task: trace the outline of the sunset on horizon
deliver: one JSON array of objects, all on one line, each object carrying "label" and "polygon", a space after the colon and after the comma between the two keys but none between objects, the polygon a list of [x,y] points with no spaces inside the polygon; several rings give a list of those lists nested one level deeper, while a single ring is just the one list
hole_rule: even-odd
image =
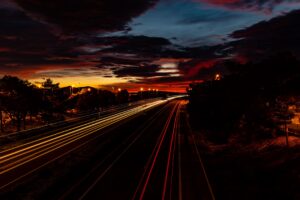
[{"label": "sunset on horizon", "polygon": [[7,200],[176,200],[300,200],[300,0],[0,0],[0,200]]},{"label": "sunset on horizon", "polygon": [[[259,31],[260,26],[270,26],[287,18],[292,18],[297,12],[291,12],[300,8],[300,4],[296,1],[245,1],[241,0],[233,1],[186,0],[136,1],[135,3],[114,1],[77,1],[70,4],[64,1],[54,1],[12,0],[1,0],[0,63],[0,75],[13,75],[34,82],[40,82],[46,78],[52,78],[63,86],[75,84],[81,86],[90,85],[96,87],[121,85],[125,87],[132,87],[142,85],[146,87],[157,83],[162,90],[177,90],[184,93],[190,82],[211,79],[217,71],[227,73],[224,63],[228,60],[233,60],[239,62],[246,62],[256,56],[260,56],[271,53],[269,49],[262,46],[247,46],[248,41],[260,40],[259,34],[271,42],[272,38],[267,36],[271,33]],[[282,41],[275,40],[273,45],[289,45],[288,41],[292,39],[283,36]],[[274,29],[275,34],[281,30]],[[80,12],[72,11],[80,8]]]}]

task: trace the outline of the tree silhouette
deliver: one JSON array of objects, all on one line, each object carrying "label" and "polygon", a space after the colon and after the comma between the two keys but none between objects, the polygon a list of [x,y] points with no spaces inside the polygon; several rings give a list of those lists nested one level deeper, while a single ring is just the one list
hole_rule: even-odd
[{"label": "tree silhouette", "polygon": [[37,103],[41,101],[40,96],[34,86],[27,81],[22,80],[16,77],[10,76],[4,76],[0,81],[1,92],[2,96],[1,101],[2,109],[9,114],[10,117],[13,122],[16,122],[17,131],[21,131],[21,124],[23,120],[23,129],[27,128],[26,127],[26,118],[29,113],[33,114],[34,113],[38,112],[40,103]]},{"label": "tree silhouette", "polygon": [[[300,82],[300,63],[292,54],[284,52],[270,57],[259,62],[252,62],[245,64],[240,64],[233,62],[225,63],[232,73],[217,81],[207,81],[203,83],[191,84],[188,91],[190,98],[189,109],[192,121],[194,125],[205,129],[211,132],[210,137],[224,143],[232,133],[236,132],[240,134],[244,133],[245,141],[249,141],[253,138],[259,138],[270,137],[272,130],[274,130],[276,124],[272,116],[276,109],[277,100],[283,96],[295,95],[299,95],[299,85],[296,84]],[[278,110],[275,112],[284,112]]]},{"label": "tree silhouette", "polygon": [[86,92],[80,95],[79,96],[77,103],[77,106],[79,110],[86,111],[98,110],[98,109],[100,105],[100,101],[99,92],[96,90],[93,90]]},{"label": "tree silhouette", "polygon": [[127,90],[125,89],[121,90],[121,91],[117,93],[117,97],[115,98],[117,98],[117,102],[120,103],[124,103],[128,102],[129,98],[129,94]]},{"label": "tree silhouette", "polygon": [[59,83],[55,83],[55,85],[52,80],[52,79],[49,78],[45,80],[46,81],[42,83],[44,84],[42,84],[44,88],[54,90],[54,89],[58,89],[59,87]]}]

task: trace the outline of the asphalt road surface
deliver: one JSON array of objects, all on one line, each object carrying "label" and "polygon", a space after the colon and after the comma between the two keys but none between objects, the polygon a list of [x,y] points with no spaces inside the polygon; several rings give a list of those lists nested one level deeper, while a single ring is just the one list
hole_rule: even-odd
[{"label": "asphalt road surface", "polygon": [[214,199],[213,190],[210,185],[208,177],[193,135],[188,126],[185,110],[186,100],[168,100],[159,100],[136,107],[121,111],[113,115],[73,127],[0,152],[0,199],[114,199],[137,200],[146,199],[152,200],[161,199],[189,200],[198,199]]}]

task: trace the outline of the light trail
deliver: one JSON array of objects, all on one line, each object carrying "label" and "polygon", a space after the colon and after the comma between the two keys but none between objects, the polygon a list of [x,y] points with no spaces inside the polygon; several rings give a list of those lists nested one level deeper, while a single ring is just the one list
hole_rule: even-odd
[{"label": "light trail", "polygon": [[[22,151],[26,150],[26,148],[21,148],[27,146],[36,143],[39,141],[44,141],[45,139],[52,138],[57,138],[65,136],[71,134],[73,134],[74,130],[81,130],[82,126],[84,128],[90,127],[90,125],[95,125],[95,123],[98,123],[110,120],[115,118],[115,116],[118,116],[122,114],[123,113],[119,113],[107,117],[80,125],[77,126],[60,132],[46,136],[42,138],[20,145],[16,147],[11,148],[7,150],[0,152],[0,155],[5,154],[4,156],[0,156],[0,160],[6,157],[12,156],[7,153],[7,152],[14,151],[14,154],[17,154],[21,152]],[[22,149],[20,151],[15,151],[15,149]],[[35,145],[33,145],[29,147],[35,147]],[[36,145],[42,144],[44,143],[39,143]],[[67,134],[64,134],[65,133]],[[57,136],[59,137],[56,137]]]},{"label": "light trail", "polygon": [[177,143],[180,132],[180,115],[182,104],[182,100],[178,109],[178,115],[176,116],[174,125],[173,129],[175,133],[175,135],[172,152],[172,161],[171,170],[170,185],[170,189],[169,193],[170,197],[169,199],[171,200],[173,196],[173,184],[175,169],[175,163],[176,147],[179,148],[178,143]]},{"label": "light trail", "polygon": [[[130,109],[101,119],[74,127],[64,131],[59,132],[50,136],[47,136],[4,151],[0,152],[0,175],[2,175],[48,154],[62,148],[83,138],[87,137],[96,132],[109,126],[117,123],[125,119],[132,117],[137,114],[141,113],[166,102],[168,100],[160,100],[153,102]],[[1,186],[0,185],[0,189],[4,188],[12,183],[44,166],[49,163],[61,157],[67,153],[62,154],[47,162],[41,164],[34,169],[30,171],[26,172],[21,176],[14,180]],[[66,152],[72,152],[76,147]],[[101,137],[101,134],[97,135]]]},{"label": "light trail", "polygon": [[[176,143],[175,142],[175,136],[177,132],[177,128],[179,113],[181,105],[181,103],[178,104],[180,105],[178,105],[175,117],[174,124],[171,137],[168,153],[167,163],[166,168],[164,182],[162,196],[162,200],[166,199],[165,198],[166,192],[167,191],[169,171],[170,167],[171,159],[173,156]],[[171,181],[170,184],[171,186]],[[171,187],[170,188],[171,190]]]},{"label": "light trail", "polygon": [[[79,200],[83,200],[87,195],[95,186],[107,173],[121,158],[133,145],[144,133],[145,130],[150,127],[155,120],[156,115],[157,116],[164,111],[165,111],[166,107],[163,108],[148,120],[146,127],[142,128],[144,129],[140,131],[136,131],[138,132],[138,134],[129,144],[113,161],[102,173],[88,188],[80,197]],[[133,135],[134,135],[137,133],[135,132],[129,136],[128,139]]]},{"label": "light trail", "polygon": [[[80,134],[84,134],[87,130],[87,132],[92,130],[93,129],[98,128],[100,127],[96,125],[100,125],[101,128],[116,122],[121,119],[122,119],[123,115],[123,113],[120,113],[115,116],[107,117],[106,119],[98,121],[99,122],[95,121],[88,124],[81,125],[77,127],[46,137],[42,138],[26,144],[20,146],[24,146],[26,145],[35,143],[39,141],[43,141],[41,142],[22,149],[15,151],[11,153],[0,156],[0,164],[7,160],[3,159],[9,157],[8,159],[10,159],[15,158],[15,157],[24,155],[26,153],[25,151],[29,150],[35,147],[38,147],[39,149],[44,147],[43,144],[47,144],[47,145],[55,143],[56,141],[60,141],[66,139],[68,139],[67,136],[74,137],[79,135]],[[21,147],[19,146],[14,148],[14,149],[19,148]],[[129,115],[126,113],[124,113],[128,115],[124,115],[126,117]],[[44,140],[48,138],[51,138],[48,140]],[[12,149],[8,150],[6,151],[11,151]],[[116,120],[117,116],[119,118]],[[86,131],[84,132],[79,132],[81,131]],[[25,152],[25,153],[21,153],[21,152]],[[58,137],[53,137],[56,136]]]},{"label": "light trail", "polygon": [[148,159],[146,164],[144,168],[145,169],[142,176],[141,177],[137,187],[131,200],[135,200],[138,193],[138,192],[142,186],[143,181],[146,176],[147,171],[151,163],[159,144],[159,140],[160,142],[163,135],[161,134],[160,134],[155,145],[151,154]]},{"label": "light trail", "polygon": [[[129,148],[128,146],[123,150],[124,154],[121,155],[124,155],[133,144],[136,141],[144,134],[145,130],[151,126],[159,115],[165,111],[165,110],[169,107],[165,106],[163,108],[159,110],[156,114],[146,121],[142,127],[143,129],[141,130],[139,129],[126,138],[127,139],[112,151],[103,158],[100,163],[99,163],[86,175],[82,178],[66,192],[58,199],[61,200],[65,199],[68,195],[74,191],[85,181],[97,171],[103,164],[111,157],[126,144],[130,141]],[[98,177],[81,196],[82,199],[86,198],[85,197],[103,177],[111,168],[112,167],[108,166],[105,171],[99,176]],[[118,155],[113,162],[113,166],[118,160]],[[135,137],[132,141],[132,136],[133,138],[135,136]],[[134,141],[133,143],[131,142]]]},{"label": "light trail", "polygon": [[[164,139],[166,131],[169,129],[170,123],[173,116],[175,112],[176,109],[176,107],[178,112],[178,105],[181,103],[178,103],[174,105],[174,107],[169,115],[166,123],[161,133],[158,138],[155,146],[145,166],[145,169],[142,176],[141,177],[138,185],[131,200],[135,200],[136,199],[139,192],[141,189],[143,183],[143,188],[139,198],[142,199],[143,199],[144,195],[143,193],[145,193],[148,182],[150,178],[152,172],[151,168],[153,169],[159,152],[160,147],[159,147],[162,143]],[[147,178],[145,178],[146,176],[147,174]]]},{"label": "light trail", "polygon": [[[23,130],[18,132],[12,133],[5,135],[1,135],[0,138],[2,138],[14,136],[21,134],[25,132],[37,130],[42,128],[46,128],[54,126],[54,127],[60,124],[61,125],[65,124],[69,122],[73,122],[94,116],[98,116],[99,114],[99,112],[87,112],[83,113],[79,113],[77,118],[69,119],[62,121],[61,121],[38,127],[30,129]],[[144,100],[136,102],[129,103],[120,105],[112,106],[105,108],[101,111],[101,113],[102,119],[104,115],[105,117],[109,115],[110,113],[119,111],[119,112],[125,109],[132,108],[141,105],[159,100],[161,98],[153,98],[155,99]]]},{"label": "light trail", "polygon": [[[178,200],[182,200],[183,199],[182,184],[182,165],[181,161],[182,163],[181,156],[182,156],[181,153],[181,146],[180,142],[182,138],[182,137],[179,130],[178,135],[178,141],[177,139],[178,152],[177,150],[178,158],[178,164],[177,162],[178,166]],[[179,129],[180,131],[180,122],[179,124]]]},{"label": "light trail", "polygon": [[[175,134],[176,132],[174,139],[174,143],[172,151],[173,151],[172,155],[171,164],[171,172],[170,181],[170,185],[169,189],[170,187],[169,194],[170,198],[169,199],[171,200],[173,195],[173,184],[175,169],[174,170],[175,162],[175,153],[178,135],[179,131],[178,132],[179,128],[178,128],[180,123],[175,124],[177,125],[173,125],[177,127],[176,128],[175,132],[176,130]],[[180,113],[178,115],[178,120],[176,121],[180,121],[179,120]],[[178,111],[180,112],[180,110]]]},{"label": "light trail", "polygon": [[163,130],[161,134],[162,136],[159,142],[159,144],[156,151],[153,161],[150,167],[150,169],[147,176],[143,187],[140,195],[139,200],[142,200],[144,197],[146,190],[147,187],[151,176],[155,165],[157,160],[157,158],[161,149],[162,145],[163,142],[167,132],[169,126],[173,115],[177,107],[178,103],[174,106],[174,107],[170,114]]},{"label": "light trail", "polygon": [[[122,120],[140,112],[142,112],[154,106],[161,104],[161,101],[153,103],[144,105],[115,115],[107,118],[107,119],[92,123],[90,125],[82,127],[78,129],[50,139],[41,142],[5,155],[0,157],[0,164],[7,163],[11,161],[11,163],[4,165],[0,166],[0,174],[2,174],[18,167],[33,160],[53,151],[73,142],[78,140],[89,135],[106,127]],[[18,161],[12,161],[17,160]]]},{"label": "light trail", "polygon": [[[5,154],[7,154],[7,152],[15,150],[15,149],[30,145],[30,144],[35,143],[39,141],[44,140],[44,139],[54,137],[58,135],[62,135],[63,133],[70,132],[74,130],[77,130],[82,127],[87,127],[87,126],[92,124],[92,125],[98,122],[104,121],[106,120],[110,120],[115,117],[113,116],[118,116],[127,111],[123,111],[109,116],[107,116],[103,118],[82,124],[63,131],[61,131],[55,134],[52,134],[48,136],[46,136],[40,139],[35,140],[31,142],[29,142],[25,144],[19,145],[16,147],[11,148],[7,150],[2,151],[1,150],[0,155]],[[0,156],[0,161],[2,157],[6,157],[4,156]],[[143,105],[142,105],[140,106],[145,106]],[[7,157],[9,156],[7,155],[6,155]],[[71,132],[70,134],[72,134]],[[18,153],[17,151],[16,153]]]}]

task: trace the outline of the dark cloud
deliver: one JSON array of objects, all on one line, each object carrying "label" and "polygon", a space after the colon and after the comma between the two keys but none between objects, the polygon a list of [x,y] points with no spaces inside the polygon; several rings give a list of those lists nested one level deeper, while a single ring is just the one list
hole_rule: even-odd
[{"label": "dark cloud", "polygon": [[119,69],[115,70],[114,73],[118,77],[144,77],[161,76],[166,74],[157,72],[158,71],[160,66],[158,65],[147,65],[145,66],[139,66],[135,67],[135,66],[130,67],[126,67]]},{"label": "dark cloud", "polygon": [[243,63],[249,61],[253,61],[255,62],[264,59],[282,52],[291,52],[300,58],[300,10],[297,10],[285,15],[274,18],[268,21],[264,21],[247,28],[233,32],[230,36],[235,40],[226,44],[209,47],[208,46],[205,54],[205,47],[200,47],[193,49],[186,49],[191,60],[179,63],[179,69],[186,79],[192,80],[207,79],[211,79],[217,73],[225,74],[229,73],[225,63],[230,59]]},{"label": "dark cloud", "polygon": [[79,32],[94,30],[110,30],[123,29],[127,22],[131,20],[134,17],[139,15],[154,4],[157,0],[121,0],[123,1],[115,0],[41,0],[15,0],[22,8],[42,19],[48,22],[58,25],[65,30]]},{"label": "dark cloud", "polygon": [[16,9],[17,6],[16,5],[14,1],[12,0],[0,0],[0,8],[15,9]]},{"label": "dark cloud", "polygon": [[243,30],[236,31],[231,34],[231,38],[232,37],[239,40],[229,43],[230,46],[234,47],[234,51],[251,59],[257,59],[261,57],[265,57],[271,54],[278,52],[285,51],[289,51],[294,53],[300,57],[300,10],[297,11],[294,11],[286,15],[271,19],[270,21],[261,22]]},{"label": "dark cloud", "polygon": [[[172,45],[168,40],[161,38],[141,36],[115,37],[98,37],[86,35],[79,35],[75,37],[68,37],[57,35],[51,28],[44,24],[31,18],[25,13],[18,9],[6,9],[2,8],[0,11],[0,22],[2,27],[0,30],[0,73],[15,73],[23,71],[29,71],[34,74],[34,68],[41,70],[44,66],[54,65],[69,68],[73,65],[76,67],[82,63],[81,67],[85,67],[84,62],[89,62],[90,67],[96,66],[103,69],[106,66],[115,66],[115,70],[125,66],[137,66],[146,65],[154,60],[154,58],[160,56],[165,46]],[[142,73],[135,73],[137,75]]]},{"label": "dark cloud", "polygon": [[[234,60],[240,63],[244,63],[248,61],[256,62],[274,55],[281,55],[280,52],[291,52],[299,58],[300,58],[300,10],[298,10],[282,16],[274,18],[268,21],[264,21],[247,28],[233,32],[230,36],[235,40],[226,44],[213,47],[209,47],[214,51],[208,51],[208,54],[204,56],[199,56],[199,58],[194,58],[186,62],[180,63],[179,68],[184,77],[190,79],[190,80],[209,79],[213,78],[216,73],[227,74],[229,71],[226,64],[229,59]],[[212,52],[217,52],[217,55]]]},{"label": "dark cloud", "polygon": [[119,37],[111,37],[99,38],[101,41],[109,44],[113,44],[113,48],[108,48],[101,52],[112,52],[133,53],[137,53],[140,55],[148,55],[150,54],[154,56],[157,55],[161,55],[161,53],[165,48],[166,46],[171,45],[170,41],[164,38],[155,37],[139,36],[123,36]]},{"label": "dark cloud", "polygon": [[104,67],[129,66],[137,67],[138,66],[147,66],[151,63],[156,59],[163,57],[167,55],[170,56],[170,53],[177,53],[177,51],[167,53],[166,47],[172,46],[171,42],[166,39],[162,38],[155,37],[137,36],[123,36],[121,37],[102,37],[92,41],[97,44],[106,45],[110,45],[110,47],[103,49],[98,52],[100,58],[97,66],[101,68]]},{"label": "dark cloud", "polygon": [[275,6],[281,3],[286,2],[292,3],[293,2],[299,2],[299,0],[197,0],[197,1],[225,7],[229,8],[240,9],[262,10],[268,11],[267,10],[271,11]]},{"label": "dark cloud", "polygon": [[[208,68],[214,65],[217,60],[227,55],[226,51],[222,52],[224,46],[220,45],[213,46],[195,47],[190,48],[186,47],[177,47],[164,38],[160,38],[140,36],[131,36],[127,37],[123,36],[124,37],[119,37],[101,38],[101,40],[114,45],[100,52],[105,53],[115,52],[116,56],[105,56],[101,57],[99,67],[112,66],[113,73],[118,77],[135,77],[139,78],[135,82],[143,83],[145,81],[151,84],[153,81],[162,82],[168,82],[172,80],[174,81],[191,79],[190,80],[201,78],[199,79],[206,78],[198,74],[202,68]],[[168,58],[177,59],[185,58],[189,61],[180,62],[178,68],[171,68],[176,71],[172,73],[167,73],[159,71],[159,65],[151,65],[151,63],[161,58]],[[134,57],[122,58],[119,55],[127,54],[128,53]]]},{"label": "dark cloud", "polygon": [[139,64],[149,62],[152,60],[142,59],[137,59],[139,58],[134,59],[126,58],[128,59],[123,58],[108,56],[103,56],[105,57],[101,57],[100,62],[101,66],[108,66],[121,65],[119,64],[126,65],[141,65]]},{"label": "dark cloud", "polygon": [[21,74],[32,75],[35,71],[34,69],[39,70],[44,67],[45,68],[50,65],[59,65],[68,67],[70,65],[80,62],[78,58],[79,52],[74,51],[75,47],[82,43],[72,38],[63,38],[55,35],[49,27],[44,24],[37,21],[33,20],[20,9],[13,9],[7,6],[0,8],[0,22],[1,26],[0,33],[0,74]]},{"label": "dark cloud", "polygon": [[111,77],[113,76],[106,71],[102,70],[98,70],[97,68],[92,68],[86,67],[84,68],[69,68],[57,69],[53,69],[49,71],[43,72],[39,72],[34,76],[41,77],[53,77],[58,78],[71,77],[75,78],[80,77],[99,76],[104,77]]},{"label": "dark cloud", "polygon": [[[0,22],[2,27],[0,30],[0,73],[14,73],[25,74],[34,76],[49,75],[57,77],[70,76],[75,74],[66,69],[70,68],[73,70],[79,67],[83,68],[98,67],[99,71],[106,69],[110,69],[115,76],[124,78],[133,77],[137,77],[136,82],[148,81],[149,83],[154,81],[163,82],[182,80],[186,80],[186,78],[180,77],[175,73],[168,73],[159,71],[161,66],[152,63],[161,58],[184,58],[193,59],[189,62],[184,64],[180,63],[178,73],[190,78],[198,77],[197,74],[202,67],[207,67],[208,60],[212,60],[225,54],[215,54],[222,50],[223,46],[215,46],[195,47],[191,48],[176,46],[166,39],[159,37],[135,36],[101,37],[91,34],[87,34],[85,31],[105,29],[110,30],[124,27],[124,24],[132,17],[137,15],[151,5],[155,1],[150,1],[138,4],[136,8],[131,8],[128,10],[126,6],[117,7],[107,1],[90,1],[82,2],[76,1],[72,2],[73,6],[65,8],[69,1],[51,1],[18,0],[18,2],[26,12],[17,8],[14,10],[12,4],[1,9],[0,16]],[[40,16],[48,22],[54,23],[65,27],[69,30],[81,33],[68,35],[66,32],[62,35],[42,20],[39,20],[37,16]],[[99,8],[98,5],[93,6],[96,2],[101,2],[110,9],[107,10],[101,8],[98,12],[94,11]],[[111,10],[111,14],[106,15],[110,18],[102,18],[104,11],[107,13]],[[79,72],[84,76],[90,76],[91,73]],[[114,13],[123,8],[123,14]],[[129,5],[127,1],[117,1],[121,4],[125,3]],[[137,12],[133,12],[134,9],[140,10]],[[112,75],[102,74],[110,77]],[[44,68],[47,72],[42,72]],[[46,67],[52,64],[52,67]],[[80,12],[76,12],[77,8]]]},{"label": "dark cloud", "polygon": [[[146,84],[148,85],[150,84],[151,86],[157,84],[163,84],[167,86],[169,85],[170,86],[177,83],[184,82],[188,82],[186,78],[184,77],[179,77],[181,76],[176,77],[168,76],[165,76],[161,77],[152,77],[141,79],[137,81],[134,81],[134,83]],[[189,84],[185,84],[185,87],[189,86],[187,85]],[[193,80],[188,80],[191,81]]]},{"label": "dark cloud", "polygon": [[[123,64],[130,62],[134,62],[140,60],[147,61],[163,57],[176,58],[197,58],[208,59],[215,58],[220,56],[224,56],[225,52],[218,55],[215,53],[223,51],[224,45],[209,46],[195,47],[182,47],[173,45],[170,41],[164,38],[155,37],[139,36],[123,36],[121,37],[111,37],[99,38],[98,41],[94,41],[95,43],[108,44],[112,45],[110,48],[106,48],[100,52],[105,53],[114,52],[118,53],[138,55],[137,57],[138,59],[133,60],[129,60],[125,59]],[[122,59],[117,58],[113,59],[110,57],[108,62],[115,62],[122,65]],[[107,58],[104,58],[103,61],[106,62]]]},{"label": "dark cloud", "polygon": [[[210,46],[186,47],[175,45],[167,39],[161,37],[135,36],[130,35],[122,36],[113,36],[108,33],[101,37],[97,34],[91,33],[94,31],[124,29],[129,20],[140,14],[153,5],[157,1],[105,0],[100,1],[92,0],[83,1],[33,0],[15,0],[23,9],[12,9],[13,4],[0,8],[0,73],[7,72],[16,73],[30,69],[31,74],[36,73],[36,77],[44,74],[55,77],[74,76],[84,76],[88,77],[96,74],[103,77],[119,77],[125,79],[136,77],[130,81],[137,83],[146,83],[150,84],[159,83],[183,82],[204,79],[210,79],[216,73],[226,73],[226,67],[223,63],[225,59],[232,58],[240,61],[263,57],[272,53],[277,50],[291,50],[300,56],[300,38],[299,34],[300,28],[300,11],[296,11],[284,16],[278,17],[266,22],[262,22],[243,30],[233,32],[230,36],[234,40],[226,44]],[[229,1],[205,1],[216,5],[225,6],[229,8],[235,8],[260,9],[271,8],[276,4],[283,2],[279,0],[267,1],[227,0]],[[172,63],[177,65],[173,68],[162,68],[163,62],[159,63],[159,59],[173,59]],[[60,32],[47,23],[59,25],[66,32]],[[194,19],[190,21],[184,21],[179,23],[193,23],[203,18]],[[47,71],[49,65],[55,65],[58,67]],[[75,68],[82,68],[84,71],[74,71]],[[70,68],[71,71],[62,69]],[[106,70],[106,73],[99,73]]]},{"label": "dark cloud", "polygon": [[[33,77],[44,76],[60,77],[69,76],[77,76],[80,74],[87,77],[95,74],[110,77],[113,75],[124,78],[136,77],[135,82],[143,83],[144,82],[152,83],[157,82],[161,83],[175,81],[186,81],[204,77],[198,76],[198,72],[203,68],[210,66],[209,61],[224,56],[224,53],[215,53],[221,51],[224,46],[209,46],[188,48],[173,45],[170,41],[164,38],[157,37],[137,36],[103,37],[87,34],[81,34],[70,36],[57,34],[50,26],[30,16],[26,13],[19,9],[6,9],[2,8],[0,14],[0,22],[3,28],[0,31],[0,73],[5,73],[20,74]],[[152,63],[161,58],[184,58],[191,59],[191,61],[179,64],[178,72],[170,73],[160,71],[160,65]],[[99,73],[93,72],[89,73],[89,67],[98,67]],[[111,70],[112,74],[101,73],[99,72],[105,69]],[[75,68],[86,68],[87,72],[83,71],[77,72]],[[64,70],[69,68],[75,72]],[[180,77],[179,73],[185,77]]]}]

